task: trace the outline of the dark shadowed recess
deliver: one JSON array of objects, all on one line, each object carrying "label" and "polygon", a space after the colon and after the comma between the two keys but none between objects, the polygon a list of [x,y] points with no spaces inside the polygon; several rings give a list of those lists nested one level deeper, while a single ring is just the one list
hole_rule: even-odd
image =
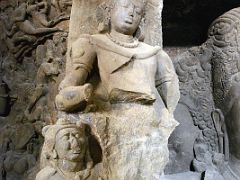
[{"label": "dark shadowed recess", "polygon": [[172,46],[176,47],[181,46],[194,46],[202,44],[206,40],[207,36],[208,28],[214,20],[225,12],[236,7],[240,6],[240,0],[164,0],[163,17],[163,40],[164,46],[168,46],[168,47]]}]

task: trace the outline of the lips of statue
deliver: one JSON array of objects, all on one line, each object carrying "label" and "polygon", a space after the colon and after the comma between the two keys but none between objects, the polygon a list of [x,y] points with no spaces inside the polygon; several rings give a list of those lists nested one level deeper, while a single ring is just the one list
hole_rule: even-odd
[{"label": "lips of statue", "polygon": [[111,28],[116,31],[123,34],[128,35],[133,35],[138,27],[140,23],[142,17],[143,11],[143,6],[144,8],[142,1],[132,0],[119,0],[115,5],[112,11],[111,12]]},{"label": "lips of statue", "polygon": [[81,135],[78,129],[76,128],[67,128],[59,131],[56,137],[55,149],[58,155],[58,158],[70,161],[77,162],[81,160],[84,157],[86,149],[85,148],[85,138],[81,136]]}]

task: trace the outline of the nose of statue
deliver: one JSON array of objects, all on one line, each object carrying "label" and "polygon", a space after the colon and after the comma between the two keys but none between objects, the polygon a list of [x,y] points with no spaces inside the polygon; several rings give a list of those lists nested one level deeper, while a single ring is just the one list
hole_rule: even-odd
[{"label": "nose of statue", "polygon": [[71,149],[75,149],[79,148],[79,145],[77,140],[76,137],[75,137],[71,135],[70,138]]},{"label": "nose of statue", "polygon": [[133,17],[134,13],[134,7],[130,6],[128,9],[128,15],[131,17]]}]

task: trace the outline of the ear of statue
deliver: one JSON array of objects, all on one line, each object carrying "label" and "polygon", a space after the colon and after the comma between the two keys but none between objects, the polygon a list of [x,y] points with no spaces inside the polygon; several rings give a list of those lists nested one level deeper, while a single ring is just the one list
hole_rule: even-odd
[{"label": "ear of statue", "polygon": [[53,159],[57,159],[58,157],[56,150],[54,149],[52,153],[52,155]]},{"label": "ear of statue", "polygon": [[138,28],[134,34],[134,37],[138,39],[139,41],[143,42],[145,38],[143,31],[141,27],[138,27]]}]

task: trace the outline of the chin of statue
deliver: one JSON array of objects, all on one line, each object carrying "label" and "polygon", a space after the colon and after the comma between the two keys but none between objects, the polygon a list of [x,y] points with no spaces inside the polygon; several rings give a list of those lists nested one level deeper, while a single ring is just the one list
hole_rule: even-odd
[{"label": "chin of statue", "polygon": [[134,32],[136,29],[135,25],[131,24],[125,22],[125,23],[122,24],[120,28],[117,29],[119,29],[118,32],[120,32],[126,35],[130,35],[129,32]]}]

